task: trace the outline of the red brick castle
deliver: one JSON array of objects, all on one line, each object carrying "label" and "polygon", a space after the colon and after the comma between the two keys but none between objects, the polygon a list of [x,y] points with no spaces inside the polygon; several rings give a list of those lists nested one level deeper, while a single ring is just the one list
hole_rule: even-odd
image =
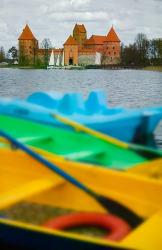
[{"label": "red brick castle", "polygon": [[[93,65],[97,64],[100,65],[102,64],[107,65],[111,64],[115,65],[120,63],[120,52],[121,48],[120,44],[120,40],[113,26],[112,26],[107,35],[103,36],[99,35],[93,35],[89,38],[87,38],[87,30],[83,24],[75,24],[73,31],[73,35],[70,35],[63,45],[64,47],[60,49],[50,49],[47,53],[51,54],[52,50],[56,58],[59,56],[61,64],[62,59],[65,66],[66,65]],[[19,57],[20,61],[25,60],[29,64],[35,64],[38,60],[41,61],[43,60],[45,53],[45,49],[39,49],[38,39],[36,39],[28,25],[26,25],[22,33],[19,38]]]}]

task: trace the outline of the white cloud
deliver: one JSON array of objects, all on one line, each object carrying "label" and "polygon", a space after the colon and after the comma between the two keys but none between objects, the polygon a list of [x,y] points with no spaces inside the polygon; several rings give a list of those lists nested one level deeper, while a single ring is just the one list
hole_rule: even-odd
[{"label": "white cloud", "polygon": [[76,0],[78,1],[74,0],[70,0],[70,4],[76,6],[77,7],[84,6],[90,3],[91,2],[93,1],[89,0]]},{"label": "white cloud", "polygon": [[138,32],[144,32],[149,38],[156,37],[162,37],[162,20],[161,16],[162,10],[162,0],[115,0],[113,1],[103,0],[50,0],[46,1],[42,0],[0,0],[1,4],[0,7],[0,46],[3,45],[7,49],[13,45],[17,45],[17,39],[23,28],[26,22],[28,22],[37,38],[42,41],[45,36],[51,39],[54,47],[55,46],[61,47],[66,39],[72,32],[73,27],[76,22],[85,24],[89,36],[92,34],[98,34],[105,35],[113,23],[123,43],[127,43],[132,42]]},{"label": "white cloud", "polygon": [[6,32],[7,32],[7,25],[1,18],[0,21],[0,31],[1,33]]},{"label": "white cloud", "polygon": [[93,22],[106,20],[108,17],[107,13],[102,11],[98,12],[97,11],[95,12],[86,11],[86,12],[81,11],[77,11],[75,12],[57,12],[52,13],[48,16],[51,17],[53,20],[58,21],[77,22],[79,20],[81,22],[87,22],[91,21]]}]

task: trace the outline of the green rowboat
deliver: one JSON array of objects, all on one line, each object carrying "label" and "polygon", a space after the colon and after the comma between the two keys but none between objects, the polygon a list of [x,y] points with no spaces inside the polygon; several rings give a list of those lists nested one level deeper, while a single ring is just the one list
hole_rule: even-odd
[{"label": "green rowboat", "polygon": [[0,129],[8,133],[17,139],[27,144],[62,156],[66,159],[83,162],[100,165],[114,169],[125,170],[137,164],[142,163],[149,161],[148,157],[143,156],[130,149],[126,149],[112,143],[107,142],[91,135],[80,133],[82,132],[71,131],[40,124],[23,119],[15,118],[8,116],[4,115],[0,115]]}]

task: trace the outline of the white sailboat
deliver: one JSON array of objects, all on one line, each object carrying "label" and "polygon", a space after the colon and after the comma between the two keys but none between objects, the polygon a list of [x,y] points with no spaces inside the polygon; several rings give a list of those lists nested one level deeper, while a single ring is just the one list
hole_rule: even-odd
[{"label": "white sailboat", "polygon": [[54,66],[54,56],[53,49],[50,56],[50,58],[49,63],[47,67],[47,69],[52,69]]},{"label": "white sailboat", "polygon": [[62,61],[61,66],[64,67],[64,52],[63,50],[62,57]]},{"label": "white sailboat", "polygon": [[59,68],[60,64],[60,55],[59,53],[57,57],[56,66],[58,66]]},{"label": "white sailboat", "polygon": [[101,65],[101,53],[97,52],[96,51],[95,61],[95,65]]}]

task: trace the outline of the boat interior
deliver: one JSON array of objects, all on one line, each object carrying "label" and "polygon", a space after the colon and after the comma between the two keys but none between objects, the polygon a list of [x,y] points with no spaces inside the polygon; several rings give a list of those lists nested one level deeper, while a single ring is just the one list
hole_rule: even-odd
[{"label": "boat interior", "polygon": [[[37,211],[35,217],[40,216],[39,222],[32,221],[28,218],[22,218],[21,215],[26,210],[30,209],[31,214],[33,208],[31,204],[34,206],[47,206],[51,208],[58,208],[72,212],[86,212],[109,213],[99,203],[87,194],[72,185],[23,152],[16,149],[0,148],[1,159],[0,172],[1,170],[0,181],[0,212],[1,216],[0,223],[6,223],[11,221],[14,223],[22,222],[22,225],[35,225],[37,229],[45,230],[42,225],[47,218],[43,218]],[[151,244],[155,247],[161,239],[162,223],[162,183],[150,178],[137,176],[130,173],[115,172],[115,171],[98,168],[92,168],[82,164],[67,162],[66,164],[60,159],[49,158],[50,161],[82,182],[90,188],[106,197],[109,197],[129,208],[143,218],[143,222],[129,233],[125,238],[120,241],[121,246],[129,247],[133,244],[138,247],[145,241],[145,250]],[[56,233],[57,230],[48,230],[49,233]],[[67,235],[77,235],[73,232],[67,232]],[[91,236],[85,236],[87,241]],[[113,244],[108,241],[104,244]],[[138,238],[138,242],[134,241]],[[106,240],[100,239],[102,242]]]}]

